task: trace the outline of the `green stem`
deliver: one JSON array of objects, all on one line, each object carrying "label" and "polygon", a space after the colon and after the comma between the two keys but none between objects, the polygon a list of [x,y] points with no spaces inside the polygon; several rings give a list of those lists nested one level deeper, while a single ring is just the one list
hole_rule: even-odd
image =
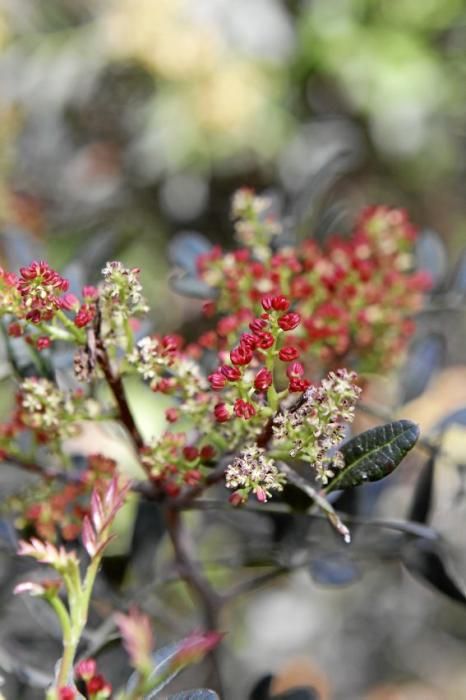
[{"label": "green stem", "polygon": [[79,636],[75,637],[73,634],[73,630],[69,614],[65,606],[58,596],[55,595],[47,599],[57,615],[62,629],[63,637],[63,654],[61,659],[55,687],[59,688],[68,684],[68,679],[71,674],[76,650],[79,640]]},{"label": "green stem", "polygon": [[73,322],[66,315],[61,309],[56,312],[56,318],[58,318],[66,329],[67,329],[76,342],[81,345],[85,344],[86,340],[86,336],[85,332],[81,329],[77,328]]}]

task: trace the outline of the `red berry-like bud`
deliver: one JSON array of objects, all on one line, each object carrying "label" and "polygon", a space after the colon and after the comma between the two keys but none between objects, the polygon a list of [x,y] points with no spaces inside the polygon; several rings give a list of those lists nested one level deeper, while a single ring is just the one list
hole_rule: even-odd
[{"label": "red berry-like bud", "polygon": [[268,332],[262,332],[258,337],[258,347],[262,349],[268,349],[274,345],[275,340],[272,334]]},{"label": "red berry-like bud", "polygon": [[226,383],[226,379],[224,375],[218,371],[209,375],[208,378],[212,389],[216,391],[223,389]]},{"label": "red berry-like bud", "polygon": [[279,351],[279,359],[285,362],[289,362],[294,360],[299,357],[299,353],[298,349],[292,346],[288,346],[283,348]]},{"label": "red berry-like bud", "polygon": [[163,484],[163,487],[165,492],[167,496],[174,498],[179,495],[180,491],[181,490],[179,485],[173,482],[168,481]]},{"label": "red berry-like bud", "polygon": [[75,316],[74,323],[78,328],[82,328],[92,321],[95,316],[96,312],[96,307],[93,305],[83,304]]},{"label": "red berry-like bud", "polygon": [[287,371],[287,375],[289,378],[298,377],[302,377],[304,374],[304,369],[303,365],[299,362],[294,362],[288,366]]},{"label": "red berry-like bud", "polygon": [[216,421],[220,423],[228,421],[230,419],[230,415],[227,407],[224,403],[220,403],[215,406],[214,410],[214,414]]},{"label": "red berry-like bud", "polygon": [[233,382],[239,380],[241,377],[241,371],[237,367],[225,366],[221,366],[220,371],[225,378],[229,381]]},{"label": "red berry-like bud", "polygon": [[8,335],[12,337],[20,337],[24,331],[19,323],[13,322],[8,327]]},{"label": "red berry-like bud", "polygon": [[310,386],[310,382],[307,380],[295,377],[291,377],[289,384],[289,392],[302,392],[306,390]]},{"label": "red berry-like bud", "polygon": [[58,699],[61,700],[75,700],[76,696],[76,690],[68,686],[65,687],[63,687],[59,688],[58,693]]},{"label": "red berry-like bud", "polygon": [[166,420],[171,423],[172,423],[176,422],[179,418],[179,412],[177,408],[171,407],[166,410],[165,413]]},{"label": "red berry-like bud", "polygon": [[264,319],[258,318],[259,319],[254,319],[249,325],[250,330],[254,333],[261,333],[267,325],[267,323]]},{"label": "red berry-like bud", "polygon": [[245,346],[251,350],[255,350],[258,344],[258,340],[256,336],[249,333],[243,333],[240,338],[240,344],[241,346]]},{"label": "red berry-like bud", "polygon": [[230,358],[233,364],[238,365],[245,365],[249,364],[253,357],[253,352],[250,348],[245,345],[239,345],[232,349],[230,353]]},{"label": "red berry-like bud", "polygon": [[84,659],[78,663],[75,668],[75,676],[80,679],[87,681],[94,677],[97,669],[96,662],[94,659]]},{"label": "red berry-like bud", "polygon": [[199,470],[193,469],[194,470],[190,470],[185,473],[183,479],[186,484],[190,486],[195,486],[198,484],[202,477],[201,473]]},{"label": "red berry-like bud", "polygon": [[237,507],[243,504],[245,504],[244,503],[246,499],[238,492],[233,492],[229,497],[229,502],[232,506]]},{"label": "red berry-like bud", "polygon": [[89,285],[83,287],[82,292],[83,297],[87,300],[92,301],[98,298],[98,290],[95,286]]},{"label": "red berry-like bud", "polygon": [[254,382],[254,386],[257,391],[265,391],[272,383],[273,379],[272,372],[264,368],[257,373]]},{"label": "red berry-like bud", "polygon": [[215,456],[215,450],[213,446],[211,445],[205,445],[205,446],[201,448],[200,453],[201,460],[206,462],[212,460]]},{"label": "red berry-like bud", "polygon": [[234,404],[234,411],[237,417],[241,417],[247,420],[254,416],[256,412],[254,407],[252,404],[241,399],[237,399]]},{"label": "red berry-like bud", "polygon": [[36,344],[38,350],[40,351],[45,349],[51,346],[51,339],[45,336],[42,336],[37,339]]},{"label": "red berry-like bud", "polygon": [[295,312],[290,312],[278,318],[278,324],[282,330],[286,331],[290,331],[296,328],[299,324],[301,319],[299,314]]},{"label": "red berry-like bud", "polygon": [[197,448],[193,446],[187,446],[183,448],[183,455],[187,461],[193,461],[197,459],[199,455],[199,452]]},{"label": "red berry-like bud", "polygon": [[281,311],[285,311],[289,308],[290,304],[289,300],[283,295],[280,295],[272,298],[272,307],[274,310]]},{"label": "red berry-like bud", "polygon": [[78,298],[74,295],[69,293],[62,296],[59,300],[59,305],[62,310],[70,311],[74,311],[78,308],[80,304]]},{"label": "red berry-like bud", "polygon": [[265,311],[268,311],[272,309],[272,301],[273,297],[271,295],[267,295],[262,298],[261,303],[262,306]]}]

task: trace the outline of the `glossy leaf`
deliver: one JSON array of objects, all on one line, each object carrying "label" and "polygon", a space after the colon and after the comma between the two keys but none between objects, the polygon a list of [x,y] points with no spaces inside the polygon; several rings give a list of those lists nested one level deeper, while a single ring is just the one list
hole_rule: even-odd
[{"label": "glossy leaf", "polygon": [[344,457],[345,465],[328,485],[326,491],[330,492],[337,489],[343,489],[382,479],[392,473],[402,460],[415,444],[419,436],[419,427],[409,420],[400,420],[373,428],[353,438],[344,444],[340,450]]},{"label": "glossy leaf", "polygon": [[454,601],[466,605],[466,587],[454,569],[448,554],[438,541],[418,539],[406,547],[403,553],[402,561],[406,569],[419,580]]}]

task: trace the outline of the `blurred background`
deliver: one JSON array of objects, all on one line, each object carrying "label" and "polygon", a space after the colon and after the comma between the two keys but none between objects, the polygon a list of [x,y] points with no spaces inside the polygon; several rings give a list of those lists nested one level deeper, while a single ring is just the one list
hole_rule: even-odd
[{"label": "blurred background", "polygon": [[[139,267],[158,331],[177,331],[194,318],[199,306],[169,291],[167,245],[178,230],[201,231],[213,242],[232,246],[229,206],[234,189],[245,185],[270,194],[277,210],[302,215],[302,220],[329,230],[345,229],[363,205],[377,202],[406,207],[419,228],[435,232],[435,245],[427,252],[440,277],[455,275],[466,238],[465,156],[466,8],[462,0],[99,0],[0,0],[0,257],[3,265],[26,264],[23,242],[59,269],[85,266],[87,282],[93,282],[106,258]],[[237,699],[244,697],[260,674],[280,668],[289,659],[299,664],[292,673],[312,673],[324,699],[421,700],[466,698],[465,646],[466,618],[463,607],[427,590],[386,562],[366,573],[363,585],[343,576],[331,591],[300,571],[289,580],[239,603],[232,615],[230,682],[243,670]],[[442,369],[429,349],[426,381],[404,398],[419,402],[402,413],[432,428],[447,414],[466,405],[464,314],[446,317],[436,310],[421,317],[421,332],[441,332],[447,340]],[[458,568],[466,572],[464,512],[460,503],[453,518],[450,506],[458,474],[446,466],[438,524],[454,534]],[[406,474],[381,507],[392,516],[401,517],[413,482]],[[209,529],[209,552],[234,541],[229,522]],[[455,424],[454,445],[464,463],[464,429]],[[260,519],[244,528],[257,527],[259,540],[270,535]],[[385,377],[381,397],[391,396]],[[434,369],[446,373],[431,381]]]}]

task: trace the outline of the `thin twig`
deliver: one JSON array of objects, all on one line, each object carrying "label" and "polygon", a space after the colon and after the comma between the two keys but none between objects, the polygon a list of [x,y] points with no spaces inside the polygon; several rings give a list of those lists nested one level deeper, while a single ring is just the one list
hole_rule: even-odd
[{"label": "thin twig", "polygon": [[342,536],[345,542],[349,544],[351,540],[351,535],[349,529],[342,521],[329,502],[317,491],[301,476],[284,462],[277,462],[277,465],[281,472],[286,476],[287,480],[309,496],[314,502],[325,514],[332,525]]}]

